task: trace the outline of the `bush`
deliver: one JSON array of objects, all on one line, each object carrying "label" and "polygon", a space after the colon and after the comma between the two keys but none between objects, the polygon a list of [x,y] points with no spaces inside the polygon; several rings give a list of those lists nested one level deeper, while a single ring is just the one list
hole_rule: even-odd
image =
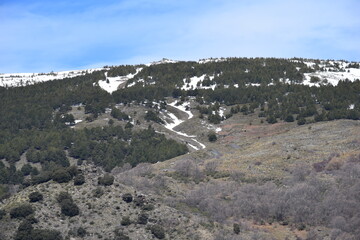
[{"label": "bush", "polygon": [[97,198],[100,198],[104,193],[103,189],[101,187],[97,187],[97,188],[93,190],[93,196]]},{"label": "bush", "polygon": [[78,175],[74,178],[74,185],[81,185],[85,183],[85,179],[84,175],[80,174]]},{"label": "bush", "polygon": [[87,233],[85,229],[83,227],[79,227],[77,230],[77,236],[81,237],[81,238],[85,237]]},{"label": "bush", "polygon": [[302,125],[306,124],[306,119],[304,118],[299,118],[297,123],[298,125]]},{"label": "bush", "polygon": [[34,210],[31,205],[27,204],[22,204],[24,205],[21,205],[12,209],[11,208],[10,214],[11,218],[21,218],[25,217],[34,213]]},{"label": "bush", "polygon": [[56,198],[57,202],[60,203],[64,200],[66,199],[70,199],[72,202],[72,196],[67,192],[60,192]]},{"label": "bush", "polygon": [[29,175],[32,171],[32,166],[28,163],[24,165],[23,165],[21,169],[21,171],[25,177],[26,176]]},{"label": "bush", "polygon": [[154,225],[150,227],[150,230],[153,235],[157,238],[160,239],[164,239],[165,237],[165,232],[163,228],[159,225]]},{"label": "bush", "polygon": [[31,236],[33,237],[29,239],[38,240],[63,240],[63,239],[60,232],[55,230],[43,229],[33,229]]},{"label": "bush", "polygon": [[234,223],[233,226],[233,230],[235,234],[239,234],[240,232],[240,225],[238,223]]},{"label": "bush", "polygon": [[98,182],[98,184],[106,186],[109,186],[113,184],[114,180],[114,176],[113,176],[109,174],[105,174],[103,177],[99,177]]},{"label": "bush", "polygon": [[66,170],[71,176],[72,177],[76,176],[79,172],[78,168],[75,166],[71,166],[66,169]]},{"label": "bush", "polygon": [[113,232],[115,233],[115,237],[114,240],[130,240],[130,238],[124,233],[119,229],[117,229]]},{"label": "bush", "polygon": [[126,226],[130,225],[131,223],[130,217],[128,216],[124,216],[126,217],[123,217],[121,221],[121,225]]},{"label": "bush", "polygon": [[142,210],[147,211],[151,211],[155,209],[153,208],[155,208],[153,204],[145,204],[142,208]]},{"label": "bush", "polygon": [[43,195],[39,192],[33,192],[29,194],[29,201],[32,202],[37,202],[43,200]]},{"label": "bush", "polygon": [[0,221],[5,215],[6,217],[6,214],[5,210],[0,209]]},{"label": "bush", "polygon": [[128,193],[127,193],[123,195],[122,198],[125,202],[129,203],[133,201],[133,197],[132,194]]},{"label": "bush", "polygon": [[210,142],[214,142],[217,141],[217,137],[215,133],[213,132],[212,132],[208,134],[208,139]]},{"label": "bush", "polygon": [[138,219],[137,223],[140,224],[146,225],[148,221],[149,216],[147,216],[149,215],[145,213],[141,213],[138,217]]},{"label": "bush", "polygon": [[52,179],[57,182],[60,183],[69,182],[72,178],[72,177],[69,173],[69,172],[64,169],[59,169],[55,171],[52,175]]},{"label": "bush", "polygon": [[286,122],[294,122],[294,117],[292,115],[288,115],[285,119]]},{"label": "bush", "polygon": [[61,208],[61,212],[65,215],[71,217],[75,216],[79,214],[79,209],[77,205],[70,199],[64,199],[60,204]]}]

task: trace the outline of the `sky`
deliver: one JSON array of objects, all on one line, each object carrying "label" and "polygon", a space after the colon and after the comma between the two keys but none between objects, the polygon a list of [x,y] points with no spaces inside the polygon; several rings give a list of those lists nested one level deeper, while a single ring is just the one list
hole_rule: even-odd
[{"label": "sky", "polygon": [[271,57],[288,58],[297,57],[321,59],[341,59],[360,62],[360,0],[354,0],[182,0],[57,0],[0,0],[0,73],[41,72],[59,71],[94,68],[106,65],[141,64],[167,58],[175,60],[196,60],[213,57]]}]

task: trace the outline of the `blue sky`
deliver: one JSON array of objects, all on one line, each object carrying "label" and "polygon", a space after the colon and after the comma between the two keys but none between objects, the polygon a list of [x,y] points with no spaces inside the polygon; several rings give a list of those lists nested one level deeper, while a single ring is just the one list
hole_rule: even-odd
[{"label": "blue sky", "polygon": [[164,58],[179,60],[195,60],[211,57],[281,57],[285,58],[298,57],[328,59],[342,59],[360,62],[360,1],[356,0],[235,0],[184,0],[180,1],[176,0],[71,0],[60,1],[38,0],[0,0],[0,73],[21,72],[44,72],[101,67],[105,65],[135,64],[146,63]]}]

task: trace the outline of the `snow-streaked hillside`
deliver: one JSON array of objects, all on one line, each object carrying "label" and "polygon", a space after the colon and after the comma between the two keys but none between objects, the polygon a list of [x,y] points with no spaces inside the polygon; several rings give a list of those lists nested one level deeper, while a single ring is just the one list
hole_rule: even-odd
[{"label": "snow-streaked hillside", "polygon": [[102,80],[98,81],[98,85],[103,89],[111,94],[113,92],[117,90],[120,85],[125,83],[130,79],[137,75],[142,69],[143,68],[138,68],[134,74],[129,74],[125,76],[109,77],[107,76],[107,72],[105,72],[105,80]]},{"label": "snow-streaked hillside", "polygon": [[95,69],[79,70],[74,70],[57,72],[45,73],[18,73],[0,74],[0,86],[5,87],[17,87],[35,84],[48,81],[64,79],[65,78],[72,78],[94,72],[95,71],[100,71],[105,69],[103,68],[93,68]]},{"label": "snow-streaked hillside", "polygon": [[[284,78],[276,79],[272,79],[268,85],[273,85],[277,82],[290,84],[291,83],[301,84],[318,87],[322,85],[331,85],[335,86],[342,80],[354,81],[360,78],[360,72],[359,63],[349,62],[341,60],[337,61],[331,60],[288,59],[288,61],[300,64],[296,68],[298,72],[305,65],[314,71],[302,72],[303,76],[303,81],[294,81],[286,77],[286,72],[284,72]],[[106,71],[110,68],[94,68],[96,69],[78,70],[57,72],[45,73],[32,73],[0,74],[0,86],[5,87],[16,87],[54,80],[60,80],[66,78],[72,78],[96,71]],[[135,77],[144,69],[154,65],[167,64],[176,64],[181,62],[163,58],[162,60],[143,65],[137,65],[136,72],[125,76],[118,76],[108,77],[107,72],[105,72],[104,78],[93,85],[97,85],[106,91],[112,93],[117,90],[120,86],[127,87],[131,87],[141,82],[143,87],[157,83],[152,76],[147,76],[140,78]],[[223,72],[215,74],[211,73],[204,74],[200,76],[184,77],[181,85],[176,86],[182,90],[201,89],[214,89],[218,86],[217,79]],[[234,60],[231,58],[210,58],[208,59],[201,59],[194,63],[193,69],[195,69],[197,64],[219,63]],[[245,86],[260,86],[260,83],[245,82]],[[233,85],[224,85],[224,88],[233,87],[238,88],[239,84],[235,82]],[[245,73],[250,72],[246,68]]]}]

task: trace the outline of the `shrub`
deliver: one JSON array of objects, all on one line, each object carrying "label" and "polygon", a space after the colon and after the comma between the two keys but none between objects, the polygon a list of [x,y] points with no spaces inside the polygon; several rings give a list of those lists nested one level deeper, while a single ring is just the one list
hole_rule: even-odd
[{"label": "shrub", "polygon": [[214,142],[217,141],[217,137],[215,133],[213,132],[212,132],[208,134],[208,139],[210,142]]},{"label": "shrub", "polygon": [[235,234],[239,234],[240,232],[240,225],[238,223],[234,223],[233,226],[233,230]]},{"label": "shrub", "polygon": [[152,225],[150,228],[151,233],[157,238],[160,239],[164,239],[165,237],[165,232],[163,228],[164,227],[162,227],[159,225]]},{"label": "shrub", "polygon": [[74,185],[81,185],[85,183],[85,179],[84,175],[80,174],[78,175],[74,178]]},{"label": "shrub", "polygon": [[70,199],[64,199],[60,204],[61,208],[61,212],[65,215],[71,217],[75,216],[79,214],[79,209],[77,205]]},{"label": "shrub", "polygon": [[28,163],[24,165],[23,165],[21,169],[21,171],[24,175],[25,176],[29,175],[32,171],[32,166]]},{"label": "shrub", "polygon": [[98,182],[98,184],[106,186],[109,186],[113,184],[114,180],[114,176],[113,176],[109,174],[105,174],[103,177],[99,177]]},{"label": "shrub", "polygon": [[299,118],[297,123],[298,125],[302,125],[306,124],[306,119],[304,118]]},{"label": "shrub", "polygon": [[292,115],[288,115],[285,119],[286,122],[294,122],[294,117]]},{"label": "shrub", "polygon": [[71,176],[72,177],[76,176],[79,172],[78,168],[75,166],[71,166],[66,169],[66,170]]},{"label": "shrub", "polygon": [[77,236],[82,237],[82,238],[86,236],[87,232],[86,231],[83,227],[79,227],[77,230]]},{"label": "shrub", "polygon": [[24,205],[21,205],[12,209],[11,208],[10,214],[11,218],[20,218],[25,217],[34,213],[34,210],[31,205],[27,204],[22,204]]},{"label": "shrub", "polygon": [[29,239],[38,240],[61,240],[63,239],[60,232],[55,230],[43,229],[33,229],[31,236],[33,237]]},{"label": "shrub", "polygon": [[135,197],[134,202],[136,206],[140,207],[144,206],[145,202],[146,202],[145,197],[146,196],[140,195],[139,195]]},{"label": "shrub", "polygon": [[149,215],[145,213],[141,213],[138,217],[138,219],[137,223],[140,224],[146,225],[148,221],[149,216],[147,216]]},{"label": "shrub", "polygon": [[0,209],[0,221],[6,214],[5,210]]},{"label": "shrub", "polygon": [[115,236],[114,240],[130,240],[130,239],[126,234],[121,231],[121,229],[116,229],[114,232]]},{"label": "shrub", "polygon": [[132,194],[128,193],[127,193],[123,195],[122,198],[125,202],[129,203],[133,201],[133,197]]},{"label": "shrub", "polygon": [[145,204],[142,208],[142,210],[147,211],[151,211],[155,209],[153,208],[155,208],[153,204]]},{"label": "shrub", "polygon": [[103,189],[101,187],[97,187],[97,188],[93,190],[93,196],[97,198],[100,198],[104,193]]},{"label": "shrub", "polygon": [[72,196],[67,192],[60,192],[56,198],[57,202],[60,203],[64,200],[66,199],[70,199],[72,202]]},{"label": "shrub", "polygon": [[72,178],[72,177],[69,173],[69,172],[64,169],[59,169],[55,171],[52,175],[52,179],[57,182],[60,183],[62,183],[70,181]]},{"label": "shrub", "polygon": [[124,216],[126,217],[123,217],[121,221],[121,225],[126,226],[130,225],[131,223],[130,217],[128,216]]},{"label": "shrub", "polygon": [[43,171],[38,175],[32,176],[32,184],[34,184],[34,185],[50,181],[52,177],[51,174],[51,172],[47,171]]},{"label": "shrub", "polygon": [[33,192],[29,194],[29,201],[32,202],[37,202],[43,200],[43,195],[39,192],[35,191],[37,192]]}]

